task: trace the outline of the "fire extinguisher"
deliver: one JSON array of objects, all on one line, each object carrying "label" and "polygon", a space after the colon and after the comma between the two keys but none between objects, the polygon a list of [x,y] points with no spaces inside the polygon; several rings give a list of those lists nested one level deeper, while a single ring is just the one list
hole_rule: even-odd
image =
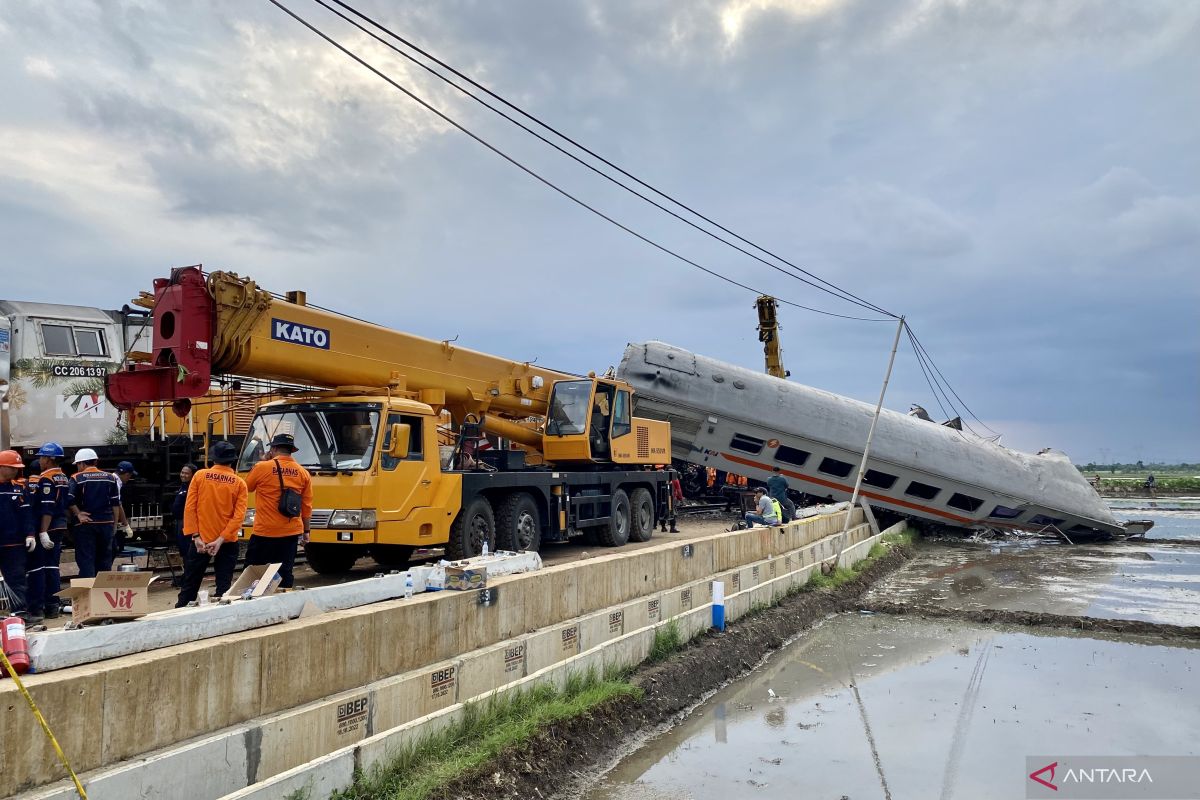
[{"label": "fire extinguisher", "polygon": [[[29,669],[31,664],[29,653],[24,620],[17,616],[10,616],[0,621],[0,644],[6,657],[17,674],[25,674]],[[4,677],[8,677],[7,670],[4,670]]]}]

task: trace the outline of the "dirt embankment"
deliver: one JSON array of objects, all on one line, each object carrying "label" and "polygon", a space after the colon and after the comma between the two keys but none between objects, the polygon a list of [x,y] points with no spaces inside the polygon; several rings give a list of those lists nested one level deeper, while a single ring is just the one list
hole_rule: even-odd
[{"label": "dirt embankment", "polygon": [[1200,627],[1182,626],[1138,620],[1123,620],[1025,611],[990,609],[956,609],[924,605],[916,606],[888,601],[877,600],[864,603],[862,608],[873,612],[897,615],[909,615],[935,619],[949,619],[980,624],[998,624],[1071,629],[1081,631],[1130,636],[1148,636],[1177,641],[1200,640]]},{"label": "dirt embankment", "polygon": [[520,746],[444,787],[432,797],[442,800],[520,800],[575,795],[572,789],[580,777],[608,764],[624,752],[630,739],[670,723],[708,694],[751,670],[764,656],[831,613],[858,609],[860,598],[871,585],[909,558],[908,548],[893,548],[888,554],[867,566],[857,577],[836,588],[800,594],[784,599],[781,604],[749,616],[718,633],[710,631],[664,662],[639,668],[629,680],[645,692],[640,700],[624,698],[605,705],[584,716],[550,726]]}]

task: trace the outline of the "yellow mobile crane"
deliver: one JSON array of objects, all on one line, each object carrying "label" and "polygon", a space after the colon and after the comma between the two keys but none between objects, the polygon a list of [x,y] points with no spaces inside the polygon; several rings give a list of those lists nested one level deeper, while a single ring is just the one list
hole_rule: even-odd
[{"label": "yellow mobile crane", "polygon": [[[485,541],[493,549],[536,549],[542,544],[589,532],[607,547],[651,538],[657,520],[671,513],[670,470],[654,468],[671,462],[669,424],[633,417],[633,390],[623,381],[591,375],[582,378],[400,332],[308,305],[303,292],[276,297],[236,274],[185,267],[155,281],[153,300],[153,354],[147,363],[132,363],[108,378],[107,395],[120,408],[151,401],[180,403],[207,394],[213,375],[237,375],[314,387],[302,394],[260,407],[243,442],[238,471],[248,471],[264,454],[268,442],[278,432],[292,433],[299,449],[295,457],[313,473],[314,504],[307,561],[318,572],[346,571],[363,554],[389,566],[407,561],[414,547],[444,546],[450,559],[479,554]],[[454,448],[437,447],[444,411],[459,430]],[[517,443],[520,449],[484,449],[484,431]]]},{"label": "yellow mobile crane", "polygon": [[758,329],[759,339],[763,344],[764,348],[765,367],[767,374],[781,378],[786,378],[791,374],[783,367],[782,350],[779,340],[779,327],[777,319],[777,311],[778,301],[771,296],[763,295],[757,298],[756,305],[759,321]]}]

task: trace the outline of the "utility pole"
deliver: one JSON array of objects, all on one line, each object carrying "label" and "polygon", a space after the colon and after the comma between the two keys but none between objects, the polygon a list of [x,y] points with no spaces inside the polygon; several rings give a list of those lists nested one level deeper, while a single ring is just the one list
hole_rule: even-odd
[{"label": "utility pole", "polygon": [[765,367],[767,374],[780,378],[787,378],[791,373],[784,368],[782,358],[782,351],[779,340],[779,327],[777,317],[777,311],[778,301],[771,296],[763,295],[757,298],[756,305],[759,321],[758,328],[759,340],[763,343],[765,363]]}]

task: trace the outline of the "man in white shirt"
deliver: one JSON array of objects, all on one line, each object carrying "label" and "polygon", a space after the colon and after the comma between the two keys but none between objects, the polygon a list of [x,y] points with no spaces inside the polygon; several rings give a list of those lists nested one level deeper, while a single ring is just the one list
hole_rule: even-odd
[{"label": "man in white shirt", "polygon": [[758,524],[771,526],[779,524],[780,520],[775,511],[775,506],[763,487],[755,488],[756,505],[757,513],[749,512],[745,513],[745,521],[751,525]]}]

